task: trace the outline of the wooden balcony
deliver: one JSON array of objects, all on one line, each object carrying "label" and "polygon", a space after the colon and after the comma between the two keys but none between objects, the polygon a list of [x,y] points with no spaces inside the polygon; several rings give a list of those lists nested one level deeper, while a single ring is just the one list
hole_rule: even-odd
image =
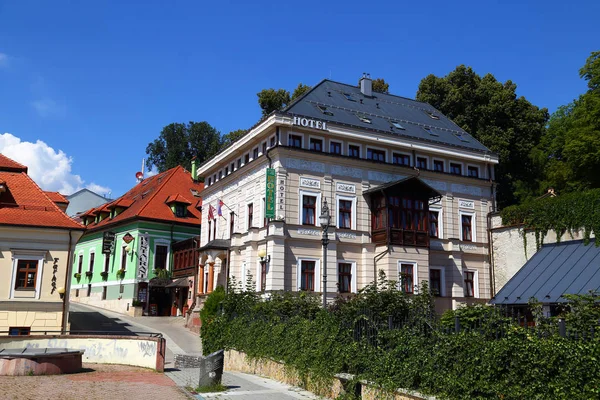
[{"label": "wooden balcony", "polygon": [[429,235],[427,231],[406,230],[388,227],[383,229],[373,230],[372,233],[372,242],[378,245],[384,245],[388,244],[405,246],[418,247],[429,247]]}]

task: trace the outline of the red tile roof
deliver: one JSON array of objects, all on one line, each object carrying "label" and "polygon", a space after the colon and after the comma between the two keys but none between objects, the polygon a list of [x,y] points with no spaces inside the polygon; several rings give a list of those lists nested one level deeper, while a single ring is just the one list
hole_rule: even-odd
[{"label": "red tile roof", "polygon": [[166,204],[170,204],[176,202],[184,204],[191,205],[192,203],[179,193],[171,195],[170,195],[165,202]]},{"label": "red tile roof", "polygon": [[58,192],[52,192],[46,191],[44,192],[53,202],[58,203],[60,203],[69,204],[69,200],[64,196]]},{"label": "red tile roof", "polygon": [[7,190],[0,194],[0,225],[13,225],[37,227],[45,227],[71,229],[84,229],[84,227],[67,216],[55,203],[26,173],[27,168],[11,160],[4,156],[0,155],[0,181],[5,181]]},{"label": "red tile roof", "polygon": [[3,171],[19,172],[23,172],[27,173],[27,167],[5,156],[0,153],[0,170]]},{"label": "red tile roof", "polygon": [[[117,207],[126,207],[120,213],[112,218],[106,218],[97,223],[90,223],[87,227],[89,231],[99,229],[133,219],[142,219],[193,225],[200,225],[201,211],[194,207],[190,201],[185,201],[187,197],[193,197],[191,190],[199,192],[203,189],[203,183],[193,181],[189,172],[179,166],[143,180],[122,196],[112,202],[98,208],[89,210],[79,215],[79,217],[94,216],[99,212]],[[177,217],[166,203],[167,199],[181,198],[188,204],[188,212],[186,217]]]}]

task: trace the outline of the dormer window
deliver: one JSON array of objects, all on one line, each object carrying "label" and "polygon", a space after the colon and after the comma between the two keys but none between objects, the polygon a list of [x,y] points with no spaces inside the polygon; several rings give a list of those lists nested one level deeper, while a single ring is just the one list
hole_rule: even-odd
[{"label": "dormer window", "polygon": [[334,115],[333,112],[329,111],[327,106],[321,105],[317,105],[317,108],[324,114],[329,116],[333,116]]},{"label": "dormer window", "polygon": [[169,206],[174,214],[176,218],[186,218],[188,213],[188,208],[192,203],[188,201],[185,197],[179,194],[175,194],[177,195],[172,195],[168,197],[165,203]]},{"label": "dormer window", "polygon": [[186,208],[185,204],[179,203],[175,203],[175,216],[181,218],[185,218],[187,214],[187,206]]},{"label": "dormer window", "polygon": [[363,114],[357,113],[356,115],[358,119],[360,119],[361,122],[371,124],[372,120],[367,116]]},{"label": "dormer window", "polygon": [[424,110],[427,115],[431,118],[435,120],[439,120],[440,119],[439,116],[432,111],[428,110]]}]

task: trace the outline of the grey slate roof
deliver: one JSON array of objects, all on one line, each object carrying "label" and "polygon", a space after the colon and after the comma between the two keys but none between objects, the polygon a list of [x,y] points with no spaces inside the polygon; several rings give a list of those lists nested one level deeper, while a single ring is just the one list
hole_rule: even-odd
[{"label": "grey slate roof", "polygon": [[593,239],[587,246],[580,240],[554,244],[544,245],[511,279],[496,295],[491,301],[492,304],[526,304],[532,296],[542,303],[557,303],[564,302],[563,294],[585,294],[600,289],[600,247],[596,247]]},{"label": "grey slate roof", "polygon": [[[373,92],[373,96],[368,97],[362,94],[359,87],[327,80],[323,80],[308,92],[287,107],[283,111],[289,114],[346,125],[388,133],[392,136],[404,137],[463,148],[485,153],[492,152],[444,115],[429,104],[398,96]],[[357,116],[357,112],[371,118],[371,123],[362,122]],[[324,106],[334,115],[327,115],[318,109],[318,105]],[[396,121],[401,124],[404,130],[392,126],[390,121]],[[427,128],[439,136],[432,135],[422,128]],[[428,112],[440,118],[432,119]],[[347,95],[355,101],[348,100]]]}]

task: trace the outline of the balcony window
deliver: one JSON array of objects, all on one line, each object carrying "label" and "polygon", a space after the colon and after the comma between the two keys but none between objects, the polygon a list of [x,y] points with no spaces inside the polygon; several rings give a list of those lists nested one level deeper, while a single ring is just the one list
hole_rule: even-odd
[{"label": "balcony window", "polygon": [[462,175],[462,164],[450,163],[450,173],[456,175]]},{"label": "balcony window", "polygon": [[310,150],[312,151],[321,152],[323,151],[323,141],[322,139],[314,138],[310,138],[309,141]]},{"label": "balcony window", "polygon": [[360,146],[356,145],[349,145],[348,150],[348,156],[354,158],[360,158]]},{"label": "balcony window", "polygon": [[381,162],[385,162],[386,160],[385,154],[386,154],[385,150],[379,150],[375,149],[367,148],[367,159]]}]

